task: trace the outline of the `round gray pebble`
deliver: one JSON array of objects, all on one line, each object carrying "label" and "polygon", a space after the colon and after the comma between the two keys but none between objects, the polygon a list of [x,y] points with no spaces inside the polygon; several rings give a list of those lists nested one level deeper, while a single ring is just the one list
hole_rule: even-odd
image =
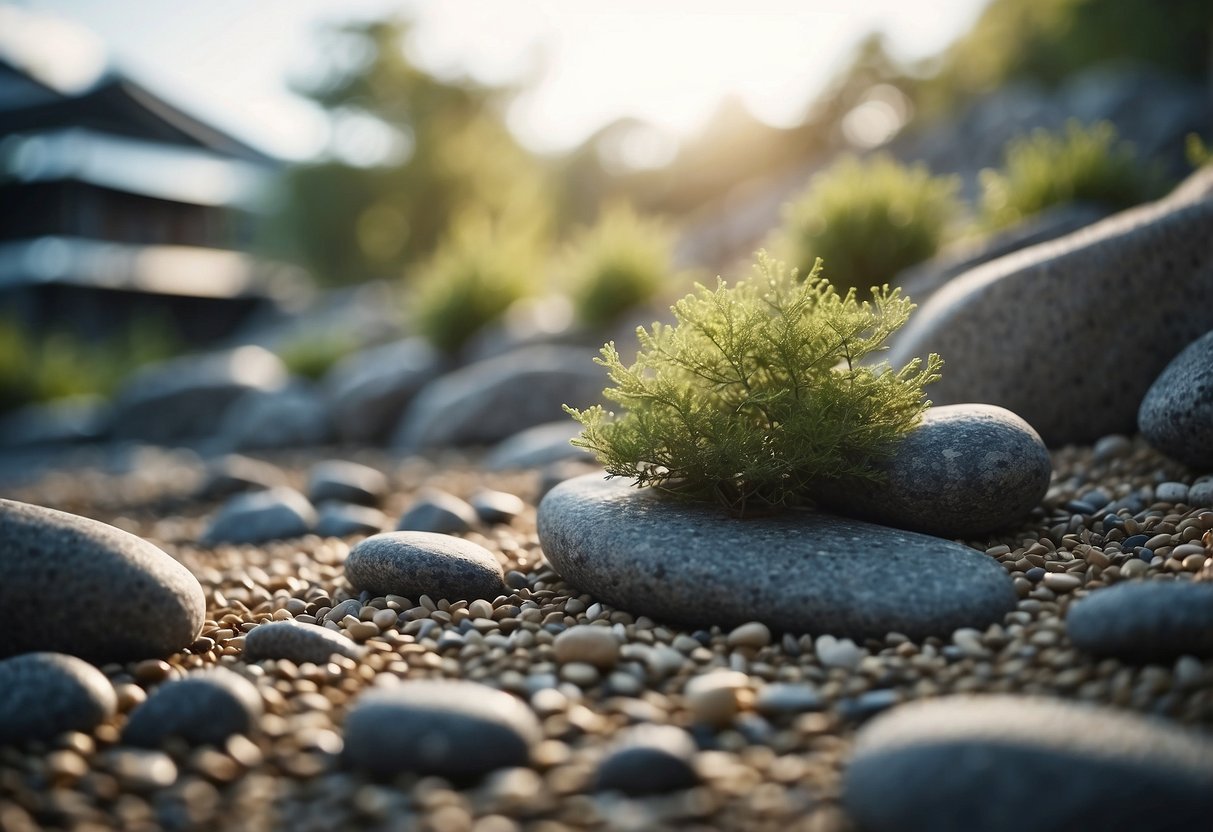
[{"label": "round gray pebble", "polygon": [[1193,468],[1207,468],[1213,465],[1213,330],[1187,346],[1171,361],[1150,387],[1140,405],[1138,423],[1142,434],[1151,445],[1171,457]]},{"label": "round gray pebble", "polygon": [[456,534],[470,531],[478,522],[476,511],[465,501],[446,492],[431,488],[422,490],[415,501],[400,519],[397,525],[397,530],[428,532],[443,534]]},{"label": "round gray pebble", "polygon": [[116,695],[109,681],[98,669],[76,657],[59,653],[35,652],[17,656],[0,661],[0,745],[36,740],[48,740],[66,731],[92,731],[97,725],[115,714],[117,706]]},{"label": "round gray pebble", "polygon": [[1069,609],[1066,620],[1067,633],[1075,646],[1089,653],[1138,662],[1169,662],[1180,655],[1213,656],[1213,582],[1154,581],[1128,581],[1095,591],[1074,603]]},{"label": "round gray pebble", "polygon": [[354,546],[345,563],[345,575],[355,589],[368,591],[375,595],[395,594],[415,598],[423,594],[450,600],[494,599],[506,592],[502,566],[492,552],[475,543],[449,535],[412,531],[398,531],[371,536]]},{"label": "round gray pebble", "polygon": [[543,737],[537,718],[524,703],[507,693],[472,681],[415,680],[361,694],[348,714],[345,725],[345,755],[351,765],[376,777],[387,778],[406,771],[458,779],[474,778],[500,768],[529,765],[531,747]]},{"label": "round gray pebble", "polygon": [[233,734],[246,734],[253,731],[263,711],[261,695],[253,684],[243,677],[225,668],[217,667],[167,682],[155,689],[145,702],[134,710],[122,734],[122,741],[130,746],[157,747],[170,737],[177,737],[192,745],[220,745]]},{"label": "round gray pebble", "polygon": [[373,506],[379,505],[388,492],[388,481],[383,473],[366,465],[344,460],[329,460],[315,464],[310,473],[307,494],[309,499],[316,504],[328,501]]},{"label": "round gray pebble", "polygon": [[353,504],[328,502],[320,505],[318,518],[314,532],[321,537],[343,537],[356,534],[373,534],[381,532],[390,525],[387,516],[377,508]]},{"label": "round gray pebble", "polygon": [[314,507],[302,494],[288,487],[279,487],[263,491],[236,495],[225,504],[210,522],[201,539],[204,545],[223,543],[255,543],[302,536],[311,531],[317,520]]},{"label": "round gray pebble", "polygon": [[250,630],[245,637],[243,653],[244,660],[253,662],[268,659],[286,659],[296,663],[310,662],[320,664],[327,662],[335,654],[354,659],[360,658],[363,652],[362,648],[346,636],[322,626],[287,620],[262,623]]},{"label": "round gray pebble", "polygon": [[621,732],[613,747],[600,762],[595,775],[594,786],[595,791],[616,791],[635,796],[665,793],[690,788],[698,784],[699,779],[692,762],[697,748],[687,731],[668,725],[642,724]]}]

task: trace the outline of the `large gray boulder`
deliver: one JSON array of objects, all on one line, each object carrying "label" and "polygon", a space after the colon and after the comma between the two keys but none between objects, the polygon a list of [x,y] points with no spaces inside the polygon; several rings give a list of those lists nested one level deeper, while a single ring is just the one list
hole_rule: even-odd
[{"label": "large gray boulder", "polygon": [[73,654],[94,662],[125,661],[168,655],[189,645],[197,638],[205,617],[205,598],[199,581],[182,565],[149,542],[111,526],[79,516],[9,500],[0,500],[0,607],[6,618],[4,636],[0,641],[0,656],[33,651],[52,651]]},{"label": "large gray boulder", "polygon": [[408,338],[403,340],[367,349],[346,357],[335,365],[326,375],[322,383],[333,427],[340,439],[353,443],[386,441],[407,405],[421,388],[439,374],[443,363],[440,354],[422,338]]},{"label": "large gray boulder", "polygon": [[1001,696],[956,696],[906,704],[864,726],[856,738],[854,754],[843,777],[843,804],[864,832],[899,832],[913,828],[939,832],[1064,832],[1075,829],[1180,832],[1206,828],[1213,813],[1213,740],[1190,729],[1108,708],[1088,707],[1056,699]]},{"label": "large gray boulder", "polygon": [[946,360],[942,380],[931,386],[930,397],[937,404],[979,402],[1000,405],[1020,415],[1051,445],[1087,442],[1112,433],[1133,433],[1138,407],[1150,384],[1182,348],[1213,326],[1213,168],[1199,171],[1167,198],[1111,217],[1068,236],[993,261],[955,278],[923,305],[895,341],[887,359],[894,367],[932,351]]},{"label": "large gray boulder", "polygon": [[288,385],[289,375],[281,360],[271,352],[256,346],[245,346],[226,351],[180,357],[156,364],[139,371],[121,387],[116,397],[112,419],[112,432],[116,437],[165,444],[215,435],[219,430],[227,410],[235,401],[251,391],[279,391]]},{"label": "large gray boulder", "polygon": [[810,511],[791,511],[770,518],[734,519],[715,506],[689,504],[662,497],[659,493],[591,474],[558,484],[544,498],[538,510],[538,535],[545,556],[570,585],[629,612],[688,626],[732,627],[758,620],[779,631],[880,639],[893,630],[915,638],[948,634],[960,627],[983,628],[1014,608],[1016,597],[1005,569],[983,553],[947,540]]},{"label": "large gray boulder", "polygon": [[412,451],[438,447],[495,443],[524,429],[560,418],[563,403],[580,408],[601,401],[603,388],[609,383],[604,370],[594,363],[592,351],[549,346],[536,346],[522,349],[466,366],[434,381],[419,393],[406,412],[396,432],[393,444],[400,449]]}]

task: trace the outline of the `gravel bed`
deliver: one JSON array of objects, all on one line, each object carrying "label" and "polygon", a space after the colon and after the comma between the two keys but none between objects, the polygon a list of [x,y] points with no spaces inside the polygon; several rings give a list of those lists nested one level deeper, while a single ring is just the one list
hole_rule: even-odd
[{"label": "gravel bed", "polygon": [[[1000,624],[916,643],[897,633],[859,644],[769,632],[759,624],[733,631],[679,629],[605,605],[567,586],[546,564],[534,530],[539,474],[484,472],[471,453],[405,459],[372,452],[289,453],[272,456],[295,488],[305,488],[309,465],[339,455],[386,472],[391,486],[384,511],[398,518],[421,489],[434,486],[466,499],[485,487],[518,495],[527,505],[508,525],[487,526],[463,535],[499,557],[511,595],[472,602],[353,594],[343,576],[342,562],[360,536],[204,547],[195,543],[220,502],[192,498],[204,467],[191,453],[147,451],[130,461],[126,474],[80,469],[46,475],[4,495],[102,520],[148,539],[185,564],[206,590],[207,622],[193,647],[167,659],[101,666],[118,693],[118,714],[90,734],[68,733],[53,745],[0,748],[0,828],[17,832],[29,829],[381,829],[496,832],[524,829],[729,829],[831,832],[853,828],[839,804],[840,777],[861,721],[900,702],[954,693],[987,692],[1038,694],[1120,707],[1202,729],[1213,728],[1213,661],[1184,656],[1168,664],[1135,665],[1083,655],[1067,639],[1063,614],[1071,603],[1094,589],[1130,579],[1213,582],[1213,510],[1154,498],[1186,493],[1160,484],[1195,482],[1191,474],[1134,440],[1055,451],[1050,491],[1025,526],[994,538],[962,541],[997,559],[1013,576],[1020,601]],[[527,700],[543,730],[531,767],[499,770],[478,783],[458,783],[412,773],[381,783],[354,772],[342,758],[343,723],[352,698],[389,677],[475,680]],[[120,742],[129,714],[159,685],[191,669],[223,665],[257,686],[265,705],[257,730],[214,748],[135,749]],[[671,794],[632,798],[592,790],[598,766],[621,731],[648,722],[688,728],[697,746],[692,763],[701,785]],[[262,622],[292,619],[336,628],[363,647],[361,659],[334,654],[326,664],[241,660],[245,634]],[[49,587],[45,603],[74,605],[82,627],[88,626],[89,599],[56,597]],[[620,646],[578,633],[560,639],[574,625],[610,630]]]}]

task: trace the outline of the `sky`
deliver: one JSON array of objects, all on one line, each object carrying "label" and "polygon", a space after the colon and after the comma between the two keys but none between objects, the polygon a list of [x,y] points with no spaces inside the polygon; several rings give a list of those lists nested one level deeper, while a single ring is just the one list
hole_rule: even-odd
[{"label": "sky", "polygon": [[635,117],[653,123],[670,148],[704,123],[726,95],[739,97],[758,117],[778,126],[801,120],[811,99],[843,64],[861,37],[874,30],[884,31],[895,54],[915,58],[934,54],[973,23],[985,0],[533,0],[207,0],[203,2],[166,2],[159,0],[0,0],[0,5],[72,20],[93,31],[114,65],[177,104],[261,148],[286,159],[303,159],[322,151],[330,135],[324,113],[292,91],[291,82],[317,72],[326,58],[316,35],[326,23],[404,13],[417,20],[411,54],[431,71],[492,82],[523,81],[527,88],[510,106],[507,121],[522,141],[538,152],[564,152],[619,117]]}]

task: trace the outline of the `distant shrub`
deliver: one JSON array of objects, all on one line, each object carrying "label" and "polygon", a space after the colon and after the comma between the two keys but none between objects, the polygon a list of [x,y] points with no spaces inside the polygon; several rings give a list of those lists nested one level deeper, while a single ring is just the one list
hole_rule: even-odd
[{"label": "distant shrub", "polygon": [[166,325],[150,321],[137,322],[124,333],[99,343],[84,340],[67,332],[34,333],[12,319],[0,319],[0,412],[30,403],[47,401],[78,395],[110,395],[131,372],[142,366],[168,357],[177,351],[177,344]]},{"label": "distant shrub", "polygon": [[625,313],[651,300],[670,279],[672,239],[669,230],[656,220],[640,218],[629,206],[618,205],[606,209],[595,226],[580,231],[570,244],[563,267],[566,288],[572,301],[577,319],[590,327],[601,327],[615,322]]},{"label": "distant shrub", "polygon": [[430,259],[422,268],[411,293],[409,314],[418,333],[443,352],[456,353],[475,334],[488,324],[498,319],[515,301],[535,292],[537,261],[534,237],[524,232],[512,233],[481,215],[466,217],[455,223]]},{"label": "distant shrub", "polygon": [[959,215],[961,207],[957,194],[959,183],[955,177],[933,177],[924,165],[905,166],[884,153],[864,159],[846,157],[813,178],[804,194],[787,206],[776,246],[803,274],[809,271],[818,257],[828,264],[840,288],[865,288],[890,282],[898,272],[932,256],[941,245],[952,221]]},{"label": "distant shrub", "polygon": [[803,280],[796,271],[761,254],[751,278],[731,286],[719,280],[714,290],[701,285],[673,306],[676,324],[637,329],[640,349],[634,365],[624,366],[613,342],[604,345],[597,363],[606,367],[612,384],[603,395],[625,408],[619,416],[597,405],[584,410],[565,408],[584,428],[573,444],[593,451],[609,473],[689,498],[717,502],[735,514],[802,502],[834,477],[880,478],[874,463],[891,453],[895,443],[917,424],[926,407],[923,387],[937,378],[942,362],[933,354],[923,366],[918,358],[899,370],[861,364],[861,358],[884,349],[884,340],[906,322],[914,305],[888,286],[874,290],[872,302],[858,302],[853,289],[841,295],[821,276],[819,262]]},{"label": "distant shrub", "polygon": [[318,381],[340,360],[359,348],[360,342],[354,335],[335,332],[321,333],[311,337],[301,337],[290,340],[278,347],[275,351],[291,374]]},{"label": "distant shrub", "polygon": [[1008,143],[1003,170],[983,170],[981,177],[982,193],[981,202],[983,222],[990,228],[1007,226],[1052,206],[1072,201],[1090,201],[1119,210],[1140,203],[1160,194],[1163,184],[1158,172],[1138,159],[1132,145],[1119,141],[1115,127],[1106,121],[1086,126],[1071,120],[1062,134],[1039,130]]}]

